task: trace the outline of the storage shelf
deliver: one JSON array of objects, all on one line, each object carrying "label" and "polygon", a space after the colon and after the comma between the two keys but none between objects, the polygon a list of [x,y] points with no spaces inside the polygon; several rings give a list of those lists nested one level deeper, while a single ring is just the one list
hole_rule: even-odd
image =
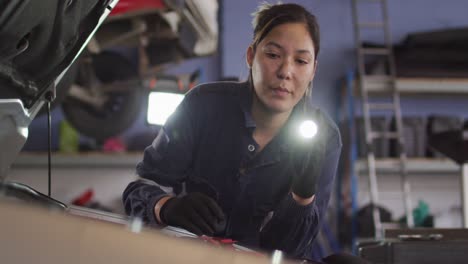
[{"label": "storage shelf", "polygon": [[[62,153],[52,153],[52,168],[61,167],[127,167],[135,167],[139,161],[141,161],[143,154],[142,152],[126,153],[113,153],[91,152],[87,152],[83,153],[70,154]],[[48,167],[48,158],[47,153],[39,152],[24,152],[19,154],[12,166],[14,168],[27,168]]]},{"label": "storage shelf", "polygon": [[[397,78],[396,83],[396,87],[401,94],[409,94],[420,95],[429,94],[446,95],[463,94],[468,95],[468,78]],[[388,82],[376,81],[367,81],[366,83],[368,91],[374,93],[381,93],[389,90],[390,88]]]},{"label": "storage shelf", "polygon": [[[409,158],[407,164],[407,170],[409,174],[461,174],[461,167],[453,161],[449,159],[441,158]],[[399,159],[395,158],[386,158],[382,159],[376,159],[377,174],[399,174]],[[355,172],[360,175],[366,175],[368,170],[367,169],[367,159],[358,159],[355,164]]]}]

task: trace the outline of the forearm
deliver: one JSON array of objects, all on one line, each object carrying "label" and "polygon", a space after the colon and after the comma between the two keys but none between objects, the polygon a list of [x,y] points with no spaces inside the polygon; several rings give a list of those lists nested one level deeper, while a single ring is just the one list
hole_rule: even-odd
[{"label": "forearm", "polygon": [[272,218],[264,227],[261,232],[260,239],[260,245],[263,249],[268,250],[278,249],[281,250],[291,257],[303,257],[305,253],[309,251],[312,242],[318,232],[320,219],[319,212],[315,202],[311,202],[306,205],[302,205],[293,198],[293,194],[289,193],[283,200],[275,211]]},{"label": "forearm", "polygon": [[[162,128],[151,145],[145,149],[143,159],[137,166],[136,171],[140,179],[128,185],[123,194],[123,201],[126,213],[131,216],[140,217],[146,223],[157,225],[161,223],[158,213],[162,203],[157,203],[164,197],[174,194],[174,186],[179,186],[181,181],[183,181],[184,175],[173,169],[173,162],[177,162],[184,165],[184,155],[176,155],[177,149],[169,146],[169,138]],[[174,158],[176,156],[179,158]]]},{"label": "forearm", "polygon": [[324,161],[323,168],[317,179],[317,188],[315,194],[307,198],[303,198],[291,192],[281,203],[275,210],[272,218],[262,231],[263,240],[261,246],[267,249],[281,249],[287,254],[293,257],[303,257],[311,250],[312,242],[317,235],[326,210],[331,193],[341,148],[340,144],[330,150],[326,155]]}]

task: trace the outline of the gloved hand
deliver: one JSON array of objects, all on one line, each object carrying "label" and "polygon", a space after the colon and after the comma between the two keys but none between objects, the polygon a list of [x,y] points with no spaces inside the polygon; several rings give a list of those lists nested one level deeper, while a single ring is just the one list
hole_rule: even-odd
[{"label": "gloved hand", "polygon": [[304,154],[304,158],[299,157],[293,162],[294,166],[292,174],[293,174],[291,189],[293,193],[300,197],[305,199],[313,196],[316,192],[316,182],[321,173],[323,160],[323,155],[315,153],[310,153]]},{"label": "gloved hand", "polygon": [[325,155],[326,145],[325,139],[326,130],[323,114],[316,112],[314,116],[311,118],[316,124],[318,128],[317,133],[313,138],[303,138],[299,137],[296,139],[296,143],[290,157],[291,159],[291,164],[292,182],[291,189],[293,193],[302,198],[305,199],[312,197],[316,191],[316,182],[321,173]]},{"label": "gloved hand", "polygon": [[168,200],[162,207],[160,213],[161,220],[166,224],[183,228],[199,236],[204,234],[212,237],[215,233],[219,233],[220,224],[224,223],[224,215],[221,209],[215,201],[209,197],[201,193],[190,193],[185,196],[179,198],[175,197]]}]

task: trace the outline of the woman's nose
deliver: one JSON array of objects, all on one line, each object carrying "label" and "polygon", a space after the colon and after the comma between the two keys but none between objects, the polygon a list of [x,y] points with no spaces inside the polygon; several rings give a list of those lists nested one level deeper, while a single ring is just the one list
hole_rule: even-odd
[{"label": "woman's nose", "polygon": [[287,59],[286,59],[282,61],[277,71],[277,77],[280,79],[290,79],[291,77],[292,70],[292,66],[291,62]]}]

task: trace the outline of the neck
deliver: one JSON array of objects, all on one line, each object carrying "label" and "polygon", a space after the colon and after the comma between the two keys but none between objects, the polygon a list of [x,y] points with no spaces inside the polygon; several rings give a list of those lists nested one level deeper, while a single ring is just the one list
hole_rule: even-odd
[{"label": "neck", "polygon": [[292,110],[285,112],[274,112],[268,109],[260,102],[258,98],[254,95],[252,107],[252,116],[256,124],[256,131],[268,134],[273,137],[283,126],[287,121]]}]

